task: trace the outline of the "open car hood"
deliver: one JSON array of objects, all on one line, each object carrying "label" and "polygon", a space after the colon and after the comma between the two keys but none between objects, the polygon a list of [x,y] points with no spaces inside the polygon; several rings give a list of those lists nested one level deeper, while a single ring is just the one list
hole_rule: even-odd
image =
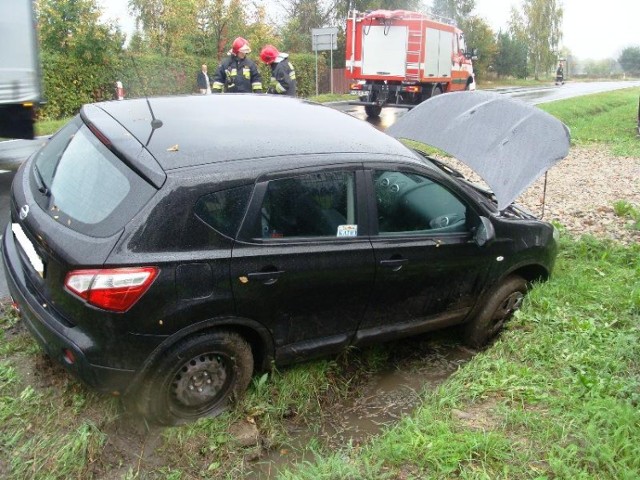
[{"label": "open car hood", "polygon": [[571,137],[567,126],[552,116],[535,107],[496,93],[481,91],[448,93],[431,98],[408,112],[385,131],[395,137],[417,141],[437,148],[453,156],[470,167],[485,180],[496,196],[499,210],[506,208],[532,183],[552,166],[567,156]]}]

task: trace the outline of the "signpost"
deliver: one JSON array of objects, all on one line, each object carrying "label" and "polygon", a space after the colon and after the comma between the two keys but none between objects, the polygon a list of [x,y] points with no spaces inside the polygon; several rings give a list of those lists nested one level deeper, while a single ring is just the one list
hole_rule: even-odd
[{"label": "signpost", "polygon": [[337,43],[338,27],[330,27],[328,28],[316,28],[312,29],[312,48],[315,52],[316,66],[316,95],[318,95],[318,51],[330,51],[331,53],[330,67],[331,79],[331,93],[333,93],[333,76],[332,72],[333,68],[333,50],[337,50]]}]

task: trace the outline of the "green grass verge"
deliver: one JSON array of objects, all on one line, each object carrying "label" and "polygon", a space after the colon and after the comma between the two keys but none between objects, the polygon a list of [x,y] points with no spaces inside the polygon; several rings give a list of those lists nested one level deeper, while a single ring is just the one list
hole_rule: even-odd
[{"label": "green grass verge", "polygon": [[36,136],[42,136],[51,135],[56,132],[72,118],[65,118],[58,120],[44,120],[36,122]]},{"label": "green grass verge", "polygon": [[571,128],[572,141],[579,145],[602,144],[609,146],[613,154],[620,156],[627,156],[640,157],[640,140],[637,135],[638,105],[640,94],[640,88],[630,88],[611,92],[584,96],[540,105],[539,107],[558,118]]},{"label": "green grass verge", "polygon": [[345,478],[463,478],[467,479],[526,478],[592,478],[630,479],[640,477],[640,372],[638,330],[640,319],[640,246],[625,248],[587,238],[580,241],[564,239],[554,278],[531,292],[523,309],[495,345],[476,357],[434,393],[426,395],[421,409],[363,448],[347,448],[338,452],[319,452],[316,461],[282,473],[281,478],[290,479]]}]

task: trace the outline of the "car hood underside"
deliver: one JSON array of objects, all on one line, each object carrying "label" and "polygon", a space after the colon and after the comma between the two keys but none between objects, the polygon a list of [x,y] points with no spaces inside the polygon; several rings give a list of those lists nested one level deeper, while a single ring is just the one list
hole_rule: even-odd
[{"label": "car hood underside", "polygon": [[408,112],[386,130],[391,136],[417,141],[437,148],[453,156],[470,167],[484,179],[493,191],[498,202],[498,207],[501,211],[514,201],[523,191],[552,166],[567,156],[570,142],[570,131],[562,122],[538,108],[493,92],[476,91],[448,93],[431,98]]}]

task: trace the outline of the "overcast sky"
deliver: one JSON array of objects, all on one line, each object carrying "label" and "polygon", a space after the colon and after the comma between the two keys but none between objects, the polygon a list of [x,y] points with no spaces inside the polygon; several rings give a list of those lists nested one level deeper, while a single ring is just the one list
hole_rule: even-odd
[{"label": "overcast sky", "polygon": [[[591,0],[556,0],[564,5],[563,38],[561,45],[569,48],[573,54],[581,59],[594,59],[617,58],[624,47],[632,45],[640,47],[640,0],[607,0],[603,2]],[[476,0],[475,13],[485,19],[496,32],[501,28],[505,29],[512,5],[520,6],[520,0]],[[128,0],[98,0],[108,18],[116,19],[125,33],[130,34],[134,29],[134,20],[127,10]],[[267,5],[273,2],[265,1],[263,3]]]}]

